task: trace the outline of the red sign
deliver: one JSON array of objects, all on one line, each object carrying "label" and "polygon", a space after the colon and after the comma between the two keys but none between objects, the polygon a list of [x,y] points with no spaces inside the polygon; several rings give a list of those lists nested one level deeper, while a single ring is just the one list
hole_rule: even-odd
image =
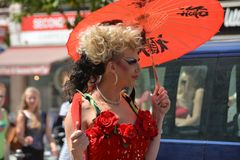
[{"label": "red sign", "polygon": [[[66,25],[65,24],[66,19],[65,18],[62,14],[58,13],[59,14],[54,13],[56,14],[46,15],[36,15],[25,17],[22,19],[21,28],[22,26],[22,31],[31,31],[48,30],[60,30],[67,29]],[[72,24],[74,23],[76,12],[69,12],[65,13],[67,20]],[[91,11],[80,11],[81,17],[84,17],[91,13],[89,12]]]}]

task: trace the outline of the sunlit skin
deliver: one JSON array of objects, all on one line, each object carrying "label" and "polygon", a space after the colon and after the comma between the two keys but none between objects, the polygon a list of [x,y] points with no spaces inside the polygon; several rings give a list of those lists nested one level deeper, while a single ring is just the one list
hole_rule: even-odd
[{"label": "sunlit skin", "polygon": [[[5,112],[4,108],[2,108],[4,104],[5,100],[6,93],[6,89],[1,87],[0,85],[0,120],[4,118],[4,114],[3,113]],[[4,128],[8,126],[6,126],[0,126],[0,132],[4,131],[6,129]]]},{"label": "sunlit skin", "polygon": [[125,84],[124,84],[123,88],[128,87],[134,87],[136,80],[140,73],[139,57],[137,49],[136,51],[128,49],[128,50],[125,51],[123,56],[118,60],[117,59],[116,64],[119,66],[117,67],[116,68],[116,72],[119,73],[118,77],[124,80],[125,80]]},{"label": "sunlit skin", "polygon": [[28,110],[32,112],[36,112],[35,111],[37,108],[39,104],[39,98],[37,94],[38,93],[32,92],[27,92],[26,95],[25,101],[28,107]]}]

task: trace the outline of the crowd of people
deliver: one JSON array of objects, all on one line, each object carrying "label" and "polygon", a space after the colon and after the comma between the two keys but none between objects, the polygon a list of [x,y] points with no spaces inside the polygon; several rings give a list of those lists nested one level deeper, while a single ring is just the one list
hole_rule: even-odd
[{"label": "crowd of people", "polygon": [[[17,109],[17,115],[14,125],[10,125],[7,112],[4,108],[5,97],[7,93],[7,89],[4,83],[0,82],[0,160],[7,160],[10,153],[16,152],[11,150],[10,142],[7,138],[11,127],[16,128],[16,137],[23,154],[22,159],[29,160],[43,160],[45,147],[44,138],[46,135],[52,154],[60,160],[81,159],[97,160],[114,159],[122,159],[126,160],[139,159],[151,160],[156,159],[160,145],[161,134],[164,117],[170,107],[170,101],[167,92],[163,86],[156,85],[152,92],[149,88],[143,92],[140,97],[135,97],[135,83],[140,73],[139,57],[139,53],[145,44],[144,30],[135,26],[127,26],[120,22],[111,23],[111,21],[90,26],[84,31],[79,34],[79,41],[80,47],[76,49],[81,56],[74,64],[73,68],[69,71],[62,74],[62,93],[65,93],[66,97],[59,109],[59,119],[60,125],[65,133],[65,138],[62,143],[60,150],[52,133],[53,133],[49,115],[41,109],[41,92],[35,87],[27,87],[23,93],[20,103]],[[176,117],[175,122],[177,127],[188,126],[195,126],[199,124],[199,118],[201,114],[202,102],[206,73],[206,68],[198,66],[196,67],[183,67],[180,74],[176,99]],[[230,97],[229,101],[234,98]]]},{"label": "crowd of people", "polygon": [[34,87],[27,87],[23,94],[19,107],[17,110],[16,120],[13,125],[9,125],[9,119],[8,115],[6,111],[3,107],[5,98],[7,92],[6,87],[3,83],[0,83],[0,110],[1,108],[0,117],[0,142],[1,146],[0,153],[0,160],[8,160],[11,153],[12,154],[16,154],[17,149],[21,149],[22,153],[21,158],[27,160],[44,160],[44,136],[46,135],[47,139],[48,139],[51,150],[53,156],[58,157],[58,149],[54,139],[52,136],[52,132],[51,127],[49,123],[49,118],[47,114],[41,110],[41,97],[40,93],[38,89]]}]

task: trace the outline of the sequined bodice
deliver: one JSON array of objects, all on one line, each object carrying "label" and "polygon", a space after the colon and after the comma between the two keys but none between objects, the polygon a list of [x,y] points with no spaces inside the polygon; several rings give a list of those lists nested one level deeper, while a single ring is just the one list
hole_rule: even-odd
[{"label": "sequined bodice", "polygon": [[[88,147],[87,158],[89,160],[145,160],[145,155],[148,149],[151,139],[157,135],[158,131],[156,127],[156,122],[152,117],[149,111],[145,111],[133,109],[131,105],[135,105],[133,103],[129,103],[132,109],[136,111],[137,118],[135,124],[119,123],[119,120],[114,113],[110,111],[106,111],[100,112],[94,120],[93,125],[86,130],[86,135],[88,136],[90,143]],[[100,111],[99,108],[96,110]]]}]

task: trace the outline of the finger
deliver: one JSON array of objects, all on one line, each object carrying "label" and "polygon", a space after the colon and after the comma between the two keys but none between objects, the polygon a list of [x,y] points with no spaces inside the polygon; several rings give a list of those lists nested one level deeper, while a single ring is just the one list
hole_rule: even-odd
[{"label": "finger", "polygon": [[78,146],[82,146],[80,147],[84,150],[88,148],[87,147],[89,144],[89,140],[85,138],[82,139],[78,142],[81,142],[76,145]]},{"label": "finger", "polygon": [[155,85],[155,86],[154,90],[153,95],[157,95],[158,94],[159,86],[160,85]]},{"label": "finger", "polygon": [[85,146],[89,145],[89,140],[87,136],[84,136],[82,139],[83,144],[87,145]]},{"label": "finger", "polygon": [[164,108],[165,107],[167,107],[170,101],[168,95],[167,94],[163,94],[163,95],[156,96],[154,99],[154,104],[159,107],[160,107],[160,106]]},{"label": "finger", "polygon": [[71,136],[70,135],[71,140],[74,140],[80,137],[83,133],[81,130],[77,130],[73,132]]},{"label": "finger", "polygon": [[155,104],[159,105],[161,101],[159,96],[158,95],[155,99]]},{"label": "finger", "polygon": [[165,99],[169,99],[168,95],[165,90],[164,92],[163,90],[162,94],[161,92],[157,98],[161,101]]},{"label": "finger", "polygon": [[164,91],[159,91],[157,95],[153,97],[156,99],[154,100],[161,100],[162,98],[163,96],[164,98],[166,94],[167,96],[166,92],[167,94],[166,90],[162,90]]},{"label": "finger", "polygon": [[169,98],[167,94],[161,94],[158,98],[159,101],[161,102],[167,99],[169,99]]},{"label": "finger", "polygon": [[158,91],[159,96],[160,95],[163,94],[167,94],[168,93],[166,89],[164,87],[160,87]]},{"label": "finger", "polygon": [[161,102],[161,106],[164,108],[168,107],[170,104],[170,100],[168,99],[166,99]]},{"label": "finger", "polygon": [[76,121],[76,126],[75,130],[79,130],[80,129],[80,125],[79,121]]},{"label": "finger", "polygon": [[78,146],[82,146],[80,147],[86,149],[89,144],[89,140],[87,136],[85,134],[81,134],[80,137],[79,137],[76,139],[72,141],[72,145],[76,147]]}]

